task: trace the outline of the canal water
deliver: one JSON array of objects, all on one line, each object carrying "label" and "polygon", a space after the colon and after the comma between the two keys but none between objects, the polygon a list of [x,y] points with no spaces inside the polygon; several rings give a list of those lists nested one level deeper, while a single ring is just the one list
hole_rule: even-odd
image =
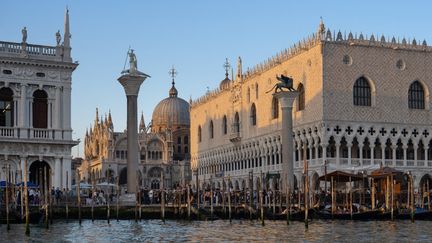
[{"label": "canal water", "polygon": [[266,225],[262,226],[259,221],[236,220],[231,223],[225,220],[205,221],[168,221],[164,223],[160,220],[146,220],[136,223],[132,221],[113,221],[109,224],[105,221],[95,221],[85,220],[80,227],[77,221],[67,223],[60,221],[54,222],[48,230],[41,226],[31,225],[31,235],[28,237],[24,235],[24,225],[11,225],[11,230],[7,233],[5,224],[0,226],[0,242],[41,242],[45,243],[52,242],[147,242],[219,242],[223,241],[246,242],[381,242],[432,242],[432,221],[417,221],[413,223],[409,221],[316,221],[310,222],[309,229],[305,230],[304,224],[300,222],[292,222],[288,227],[284,221],[266,221]]}]

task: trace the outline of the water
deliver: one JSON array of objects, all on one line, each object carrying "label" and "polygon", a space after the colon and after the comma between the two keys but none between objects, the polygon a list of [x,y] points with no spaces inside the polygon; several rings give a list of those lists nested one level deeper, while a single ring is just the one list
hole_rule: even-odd
[{"label": "water", "polygon": [[7,232],[5,224],[0,226],[0,242],[114,242],[219,242],[223,241],[250,242],[343,242],[432,242],[432,221],[417,221],[413,223],[409,221],[370,221],[366,222],[354,221],[314,221],[310,223],[309,229],[305,230],[304,224],[300,222],[292,222],[288,227],[284,221],[267,221],[264,227],[257,221],[238,220],[231,222],[222,220],[210,221],[168,221],[164,223],[160,220],[146,220],[136,223],[132,221],[113,221],[108,225],[106,221],[91,221],[85,220],[80,227],[78,222],[56,222],[47,230],[41,226],[31,225],[31,235],[28,237],[24,235],[24,225],[11,225],[11,231]]}]

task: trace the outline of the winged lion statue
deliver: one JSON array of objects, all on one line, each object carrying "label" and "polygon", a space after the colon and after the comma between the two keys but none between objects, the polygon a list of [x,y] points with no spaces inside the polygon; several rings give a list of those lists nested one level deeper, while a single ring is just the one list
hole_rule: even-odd
[{"label": "winged lion statue", "polygon": [[267,93],[271,92],[273,89],[275,93],[277,93],[283,91],[286,89],[290,91],[295,91],[295,89],[293,87],[293,78],[282,75],[280,77],[276,76],[277,80],[279,80],[279,82],[274,85],[270,90],[265,93]]}]

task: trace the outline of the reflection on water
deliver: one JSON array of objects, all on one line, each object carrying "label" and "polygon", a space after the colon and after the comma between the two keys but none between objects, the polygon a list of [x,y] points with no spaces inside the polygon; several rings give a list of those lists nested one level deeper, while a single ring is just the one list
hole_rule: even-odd
[{"label": "reflection on water", "polygon": [[106,221],[84,221],[80,227],[77,222],[54,222],[48,231],[41,226],[31,225],[31,237],[24,236],[24,225],[12,225],[11,231],[7,232],[5,224],[0,226],[0,242],[136,242],[157,242],[161,241],[182,242],[188,241],[197,242],[243,241],[247,242],[254,241],[261,242],[265,241],[314,242],[400,242],[432,242],[432,221],[417,221],[413,223],[409,221],[371,221],[367,222],[353,221],[314,221],[310,223],[309,229],[305,230],[304,224],[300,222],[292,222],[288,227],[284,221],[267,221],[264,227],[257,221],[233,221],[230,225],[229,221],[218,220],[214,221],[174,221],[146,220],[136,223],[132,221],[122,221],[118,222],[114,220],[108,225]]}]

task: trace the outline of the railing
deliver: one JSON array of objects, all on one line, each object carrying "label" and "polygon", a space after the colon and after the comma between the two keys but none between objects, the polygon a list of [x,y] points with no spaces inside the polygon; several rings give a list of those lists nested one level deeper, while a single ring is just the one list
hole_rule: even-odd
[{"label": "railing", "polygon": [[[31,138],[44,139],[50,139],[51,137],[52,130],[44,129],[33,129],[33,131],[31,133]],[[54,138],[54,135],[52,135],[52,138]]]},{"label": "railing", "polygon": [[69,137],[65,137],[64,134],[68,131],[62,130],[49,129],[33,128],[7,127],[0,127],[0,139],[27,139],[50,140],[62,140],[66,139],[67,140],[71,138]]},{"label": "railing", "polygon": [[14,128],[0,128],[0,137],[6,137],[13,138],[15,133],[15,132]]},{"label": "railing", "polygon": [[23,52],[23,48],[24,46],[26,51],[28,55],[43,56],[47,56],[54,57],[57,55],[56,51],[56,47],[49,46],[37,45],[28,44],[24,45],[21,43],[6,42],[0,41],[0,52],[14,54],[20,54]]}]

